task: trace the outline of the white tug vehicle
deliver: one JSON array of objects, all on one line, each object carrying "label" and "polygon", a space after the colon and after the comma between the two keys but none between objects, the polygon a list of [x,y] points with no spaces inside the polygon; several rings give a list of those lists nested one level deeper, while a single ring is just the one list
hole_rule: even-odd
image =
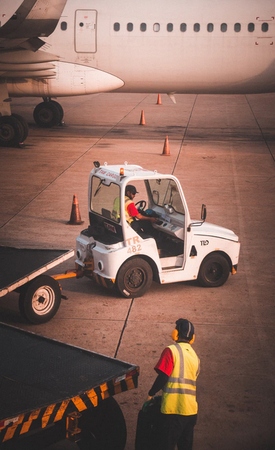
[{"label": "white tug vehicle", "polygon": [[[181,185],[175,176],[145,169],[140,166],[127,164],[119,165],[101,165],[96,161],[89,177],[89,227],[81,232],[76,241],[76,264],[78,273],[93,278],[100,284],[106,287],[116,286],[120,294],[125,297],[140,297],[148,290],[153,280],[161,284],[179,282],[197,279],[201,286],[216,287],[223,285],[231,274],[236,274],[240,248],[238,236],[231,230],[206,222],[206,206],[202,205],[200,220],[191,220],[185,198]],[[140,200],[135,204],[141,215],[149,215],[157,218],[156,222],[150,223],[151,229],[138,233],[127,220],[125,209],[125,194],[127,185],[135,186]]]}]

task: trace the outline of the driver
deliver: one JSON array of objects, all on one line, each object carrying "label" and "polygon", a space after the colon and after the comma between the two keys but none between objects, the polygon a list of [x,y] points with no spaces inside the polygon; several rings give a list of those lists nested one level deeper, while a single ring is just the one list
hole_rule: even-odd
[{"label": "driver", "polygon": [[151,217],[146,215],[142,215],[137,209],[133,200],[136,194],[138,193],[135,186],[131,185],[127,185],[125,191],[125,206],[126,220],[137,233],[142,235],[142,233],[152,233],[152,228],[151,224],[157,222],[158,219],[155,217]]}]

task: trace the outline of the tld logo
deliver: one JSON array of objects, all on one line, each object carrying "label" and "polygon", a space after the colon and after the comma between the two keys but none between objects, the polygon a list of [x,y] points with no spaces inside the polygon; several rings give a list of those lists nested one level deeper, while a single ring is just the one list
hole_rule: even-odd
[{"label": "tld logo", "polygon": [[201,246],[204,246],[209,245],[209,241],[207,240],[201,240],[203,241],[199,241],[201,242]]}]

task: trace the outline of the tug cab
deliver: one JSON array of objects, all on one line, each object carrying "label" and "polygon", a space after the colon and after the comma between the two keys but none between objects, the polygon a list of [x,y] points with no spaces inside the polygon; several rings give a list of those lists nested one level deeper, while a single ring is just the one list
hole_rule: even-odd
[{"label": "tug cab", "polygon": [[[115,285],[122,296],[129,297],[142,296],[149,288],[153,280],[161,284],[197,279],[201,286],[218,287],[225,283],[230,273],[236,273],[240,248],[238,236],[231,230],[205,222],[206,216],[206,207],[202,204],[200,220],[191,220],[183,190],[177,178],[170,174],[161,174],[156,171],[147,170],[137,165],[101,165],[96,162],[89,179],[89,227],[81,232],[76,241],[77,268],[85,275],[93,277],[97,282],[107,287]],[[150,232],[138,233],[126,219],[125,206],[125,190],[128,184],[134,185],[137,191],[136,206],[141,214],[153,216],[157,219],[151,226]]]}]

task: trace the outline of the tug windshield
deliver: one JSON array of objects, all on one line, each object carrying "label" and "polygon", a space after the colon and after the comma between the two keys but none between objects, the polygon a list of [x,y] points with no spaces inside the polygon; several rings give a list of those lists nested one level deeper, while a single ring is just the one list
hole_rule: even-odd
[{"label": "tug windshield", "polygon": [[92,179],[91,192],[91,200],[90,209],[94,212],[107,218],[119,222],[120,220],[120,201],[119,203],[120,195],[120,189],[118,185],[113,183],[108,184],[104,184],[104,179],[98,178],[94,176]]}]

